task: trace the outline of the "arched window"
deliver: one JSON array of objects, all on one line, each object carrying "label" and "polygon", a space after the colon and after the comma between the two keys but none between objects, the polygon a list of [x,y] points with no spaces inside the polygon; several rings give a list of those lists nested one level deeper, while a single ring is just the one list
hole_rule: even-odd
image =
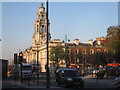
[{"label": "arched window", "polygon": [[44,31],[44,25],[41,25],[40,32],[41,33],[45,32]]},{"label": "arched window", "polygon": [[39,30],[39,26],[37,24],[37,33]]},{"label": "arched window", "polygon": [[86,49],[83,49],[82,52],[83,55],[87,54]]},{"label": "arched window", "polygon": [[77,50],[76,48],[76,54],[80,53],[79,52],[78,48]]},{"label": "arched window", "polygon": [[69,48],[67,52],[68,52],[69,55],[70,53],[70,49]]},{"label": "arched window", "polygon": [[42,15],[42,18],[44,18],[44,15]]},{"label": "arched window", "polygon": [[92,49],[90,49],[90,54],[94,54],[94,50]]},{"label": "arched window", "polygon": [[104,48],[104,52],[107,52],[106,48],[105,50]]},{"label": "arched window", "polygon": [[97,49],[97,52],[101,52],[101,49]]}]

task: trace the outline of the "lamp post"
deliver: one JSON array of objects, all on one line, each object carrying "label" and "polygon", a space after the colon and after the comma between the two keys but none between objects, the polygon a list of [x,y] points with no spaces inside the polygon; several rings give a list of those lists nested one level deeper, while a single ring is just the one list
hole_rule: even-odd
[{"label": "lamp post", "polygon": [[75,55],[76,59],[75,57],[76,68],[78,71],[78,65],[77,56],[78,52],[76,48],[76,43],[75,46],[75,51],[76,57]]},{"label": "lamp post", "polygon": [[86,51],[84,51],[86,50],[82,51],[82,74],[84,77],[85,67],[85,60],[86,56],[85,58]]},{"label": "lamp post", "polygon": [[47,36],[46,40],[47,38],[46,43],[46,52],[47,56],[46,54],[47,59],[46,68],[46,88],[49,88],[50,86],[49,87],[50,83],[50,82],[49,78],[50,80],[49,76],[50,78],[49,73],[49,50],[48,52],[49,48],[48,50],[49,46],[49,41],[48,43],[49,36],[48,27],[49,23],[48,18],[48,0],[46,2],[46,10],[47,8],[46,13],[47,25],[46,30],[47,28],[46,33],[47,31],[46,38]]},{"label": "lamp post", "polygon": [[69,63],[68,56],[68,52],[67,39],[67,35],[65,35],[65,56],[66,64],[66,68],[69,68]]},{"label": "lamp post", "polygon": [[37,86],[39,83],[39,54],[38,45],[40,44],[37,44]]},{"label": "lamp post", "polygon": [[96,56],[97,64],[97,78],[96,81],[98,85],[98,52],[96,52]]},{"label": "lamp post", "polygon": [[106,51],[107,56],[106,54],[106,77],[108,80],[108,70],[107,66],[108,62],[108,57],[109,53],[107,52]]}]

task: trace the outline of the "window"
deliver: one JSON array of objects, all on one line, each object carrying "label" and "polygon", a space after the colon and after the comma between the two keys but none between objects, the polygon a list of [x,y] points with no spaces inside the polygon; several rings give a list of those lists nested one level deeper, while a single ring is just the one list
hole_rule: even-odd
[{"label": "window", "polygon": [[77,55],[79,52],[79,50],[77,48],[76,51]]},{"label": "window", "polygon": [[90,54],[94,54],[94,50],[92,49],[90,49]]},{"label": "window", "polygon": [[101,49],[97,49],[97,52],[101,52]]},{"label": "window", "polygon": [[40,33],[42,33],[44,32],[44,25],[41,25],[40,30],[41,28]]},{"label": "window", "polygon": [[104,48],[104,52],[107,52],[106,48],[105,50]]},{"label": "window", "polygon": [[42,18],[44,18],[44,15],[42,15]]},{"label": "window", "polygon": [[39,28],[37,24],[37,33],[39,30],[38,28]]},{"label": "window", "polygon": [[82,52],[82,54],[87,54],[86,49],[83,49]]},{"label": "window", "polygon": [[68,49],[68,54],[70,54],[70,49]]}]

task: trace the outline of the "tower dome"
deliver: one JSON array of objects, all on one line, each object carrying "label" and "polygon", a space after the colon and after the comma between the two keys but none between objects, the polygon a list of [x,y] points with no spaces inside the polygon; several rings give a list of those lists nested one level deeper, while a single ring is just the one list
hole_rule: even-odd
[{"label": "tower dome", "polygon": [[43,3],[39,4],[41,5],[39,9],[40,12],[44,12],[45,10],[44,6],[43,8]]}]

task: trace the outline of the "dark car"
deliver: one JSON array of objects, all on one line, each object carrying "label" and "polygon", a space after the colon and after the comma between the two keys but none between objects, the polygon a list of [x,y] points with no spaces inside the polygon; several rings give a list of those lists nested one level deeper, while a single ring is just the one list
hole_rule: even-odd
[{"label": "dark car", "polygon": [[56,72],[56,81],[58,86],[61,85],[63,85],[65,87],[69,87],[76,86],[76,85],[81,87],[82,89],[84,86],[84,81],[82,77],[80,75],[77,70],[73,69],[68,69],[70,68],[66,69],[67,68],[63,69],[57,69]]},{"label": "dark car", "polygon": [[120,90],[120,76],[118,77],[116,77],[115,80],[115,85],[117,89],[118,90]]}]

